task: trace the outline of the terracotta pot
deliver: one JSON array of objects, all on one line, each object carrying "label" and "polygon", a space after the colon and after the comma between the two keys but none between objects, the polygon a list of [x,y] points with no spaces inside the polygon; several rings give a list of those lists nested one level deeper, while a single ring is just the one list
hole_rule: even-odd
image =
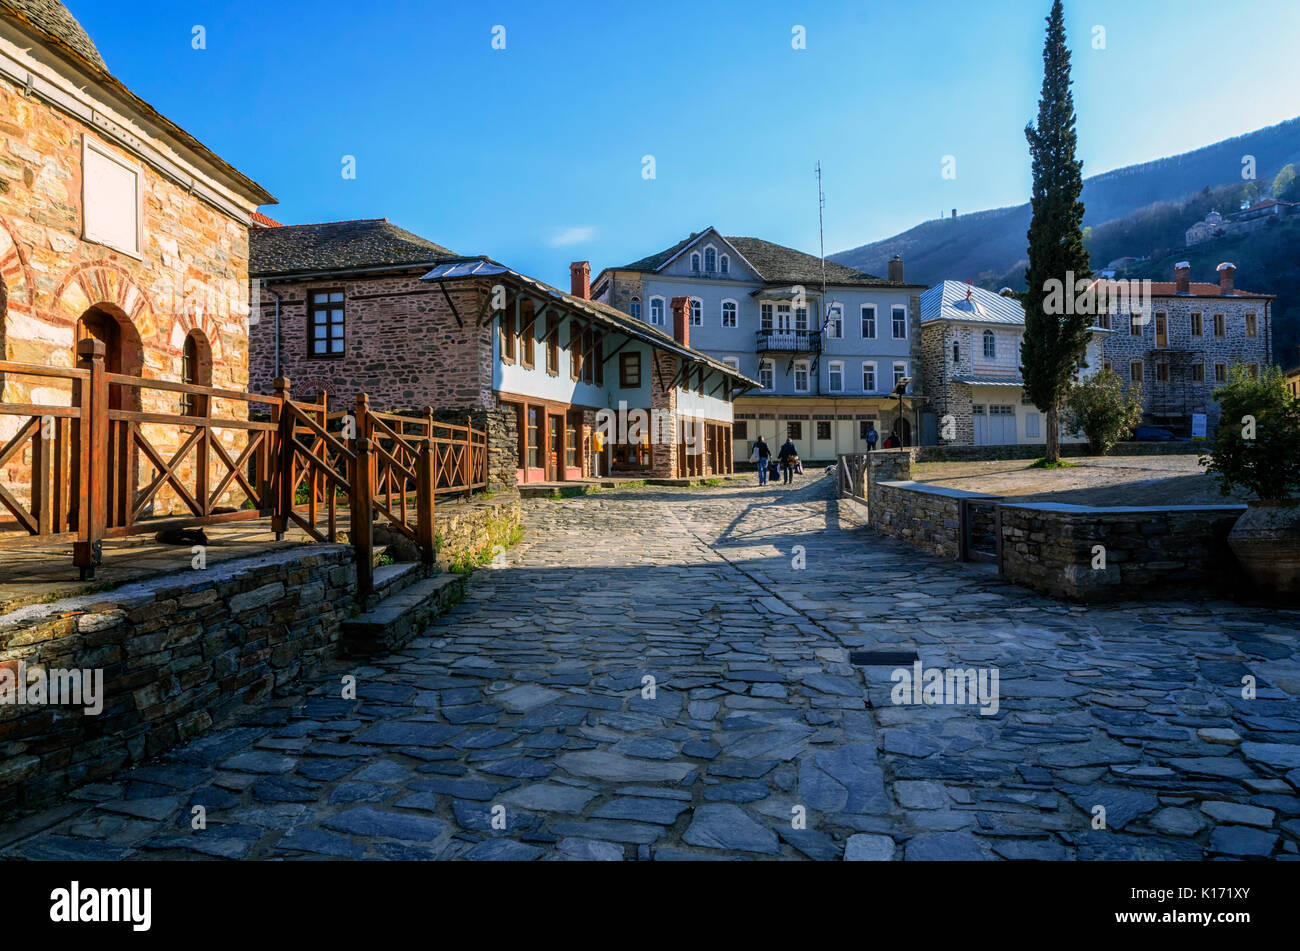
[{"label": "terracotta pot", "polygon": [[1229,546],[1251,579],[1264,590],[1294,597],[1300,594],[1300,499],[1273,502],[1249,501],[1247,510],[1236,522],[1228,537]]}]

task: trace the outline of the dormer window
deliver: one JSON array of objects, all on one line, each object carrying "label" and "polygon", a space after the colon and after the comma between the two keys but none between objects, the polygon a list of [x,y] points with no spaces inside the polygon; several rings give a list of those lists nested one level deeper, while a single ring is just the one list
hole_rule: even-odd
[{"label": "dormer window", "polygon": [[722,274],[729,274],[729,255],[723,254],[720,258],[719,272]]},{"label": "dormer window", "polygon": [[638,296],[631,297],[630,306],[630,315],[634,318],[639,319],[641,318],[642,310],[641,300]]},{"label": "dormer window", "polygon": [[712,247],[707,247],[704,252],[704,270],[709,273],[713,273],[716,269],[716,250]]},{"label": "dormer window", "polygon": [[701,258],[699,253],[692,253],[691,258],[691,270],[698,273],[701,269]]},{"label": "dormer window", "polygon": [[983,331],[983,352],[985,359],[996,359],[996,339],[994,333],[989,330]]}]

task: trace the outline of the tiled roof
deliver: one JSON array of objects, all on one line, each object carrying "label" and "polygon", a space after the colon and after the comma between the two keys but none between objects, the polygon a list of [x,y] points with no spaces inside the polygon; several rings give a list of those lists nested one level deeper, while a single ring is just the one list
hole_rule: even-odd
[{"label": "tiled roof", "polygon": [[107,67],[96,46],[77,20],[65,6],[56,0],[0,0],[0,9],[17,16],[34,26],[51,38],[71,48],[85,59],[107,72]]},{"label": "tiled roof", "polygon": [[935,320],[954,320],[995,324],[1024,325],[1024,309],[1018,301],[963,282],[948,280],[927,289],[921,296],[921,320],[923,324]]},{"label": "tiled roof", "polygon": [[[801,284],[811,286],[820,285],[822,278],[822,261],[819,257],[757,238],[747,237],[725,237],[718,235],[737,251],[758,273],[765,282],[772,284]],[[825,265],[826,283],[841,286],[908,287],[826,260]],[[702,231],[693,233],[673,246],[620,268],[626,270],[649,272],[657,271],[688,246],[710,231],[716,234],[715,228],[707,228]]]},{"label": "tiled roof", "polygon": [[256,224],[262,227],[284,227],[282,223],[266,215],[259,211],[254,210],[251,214],[251,220]]},{"label": "tiled roof", "polygon": [[367,268],[400,265],[423,265],[458,257],[455,252],[390,223],[385,218],[250,229],[250,277],[273,277],[287,274],[361,270]]},{"label": "tiled roof", "polygon": [[1192,282],[1189,286],[1189,294],[1178,294],[1176,282],[1152,282],[1152,295],[1160,297],[1192,296],[1197,297],[1212,297],[1230,300],[1235,298],[1240,299],[1272,299],[1277,295],[1265,294],[1237,290],[1231,295],[1224,295],[1220,293],[1220,284],[1208,282]]}]

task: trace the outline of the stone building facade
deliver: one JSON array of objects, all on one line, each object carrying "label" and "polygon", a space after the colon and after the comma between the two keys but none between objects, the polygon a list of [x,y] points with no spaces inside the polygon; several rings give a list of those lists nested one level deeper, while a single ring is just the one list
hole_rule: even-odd
[{"label": "stone building facade", "polygon": [[[60,3],[0,1],[0,307],[0,360],[53,368],[75,367],[77,342],[92,337],[104,344],[108,371],[149,379],[193,382],[242,391],[248,375],[247,223],[256,207],[275,199],[140,99],[114,77],[88,36]],[[71,381],[0,372],[0,402],[65,406],[72,402]],[[178,414],[181,400],[177,393],[110,385],[110,404],[119,409]],[[30,483],[31,451],[23,451],[0,467],[0,478],[21,498]],[[139,431],[167,457],[181,439],[176,427],[143,423]],[[0,415],[0,447],[27,423],[20,415]],[[147,483],[157,470],[147,460],[130,463],[137,487]],[[241,404],[213,401],[212,416],[242,413]],[[226,429],[219,437],[232,452],[242,445],[243,433]],[[168,511],[178,501],[165,490],[157,498],[154,514]],[[183,465],[181,478],[193,476]]]},{"label": "stone building facade", "polygon": [[1170,428],[1180,435],[1191,435],[1193,413],[1207,416],[1207,431],[1212,433],[1218,422],[1219,409],[1212,392],[1227,381],[1231,366],[1240,363],[1256,374],[1271,361],[1273,295],[1237,290],[1235,283],[1235,266],[1228,262],[1218,265],[1219,283],[1192,282],[1189,264],[1178,264],[1174,282],[1153,282],[1149,314],[1102,315],[1098,322],[1110,324],[1101,359],[1123,381],[1126,391],[1136,382],[1142,386],[1145,422]]},{"label": "stone building facade", "polygon": [[[259,228],[252,233],[251,293],[255,299],[251,386],[268,394],[278,377],[288,378],[291,396],[311,401],[324,392],[330,405],[342,408],[366,393],[373,408],[392,412],[433,410],[438,419],[489,430],[489,481],[500,486],[617,475],[669,478],[730,472],[731,401],[735,392],[751,383],[737,371],[692,350],[684,338],[639,325],[608,306],[590,300],[589,265],[575,261],[567,294],[483,257],[462,256],[381,219]],[[601,412],[657,409],[667,422],[663,438],[622,437],[623,429],[601,426]],[[684,450],[694,428],[705,434],[700,458]]]}]

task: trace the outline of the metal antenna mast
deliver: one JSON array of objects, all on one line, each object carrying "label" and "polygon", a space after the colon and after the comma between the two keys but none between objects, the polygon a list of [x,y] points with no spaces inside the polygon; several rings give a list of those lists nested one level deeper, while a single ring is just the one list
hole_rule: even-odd
[{"label": "metal antenna mast", "polygon": [[818,185],[819,211],[819,237],[821,261],[822,285],[822,296],[824,307],[826,303],[826,279],[824,245],[824,216],[825,198],[822,186],[822,175],[819,159],[815,167]]}]

